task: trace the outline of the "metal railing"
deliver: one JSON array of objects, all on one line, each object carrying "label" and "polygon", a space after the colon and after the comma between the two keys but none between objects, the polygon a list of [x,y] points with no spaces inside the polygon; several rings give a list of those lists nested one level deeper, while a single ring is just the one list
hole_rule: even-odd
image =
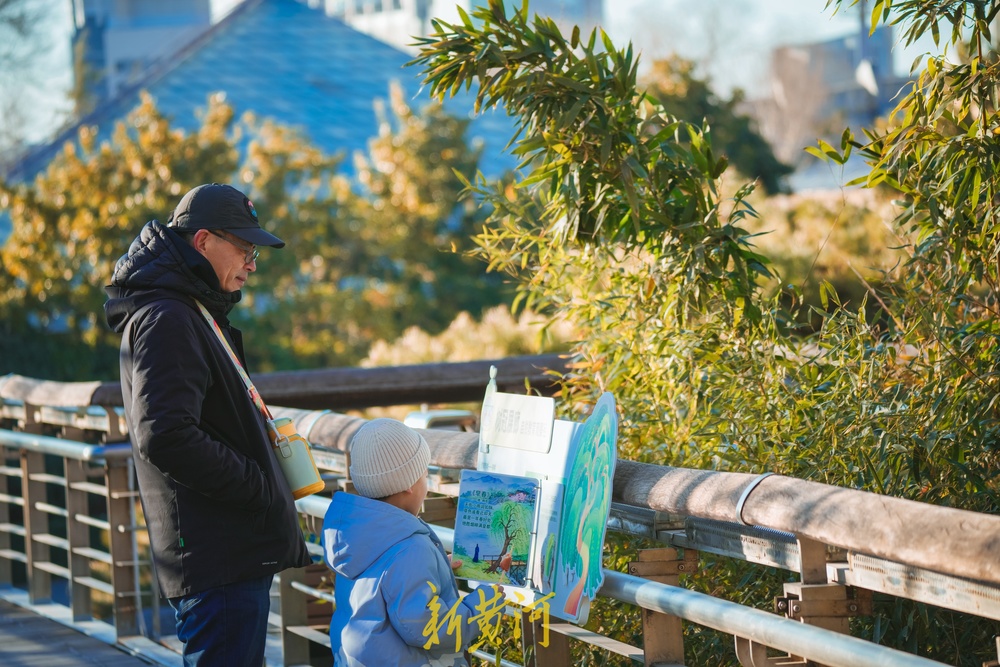
[{"label": "metal railing", "polygon": [[[643,618],[643,647],[638,648],[569,624],[522,617],[522,652],[526,665],[570,665],[570,642],[582,641],[650,665],[683,665],[682,620],[732,635],[742,665],[815,664],[846,667],[935,665],[939,663],[849,636],[849,618],[871,612],[871,592],[880,592],[1000,621],[1000,561],[994,554],[1000,535],[1000,518],[780,477],[679,469],[620,461],[616,470],[609,530],[654,539],[662,547],[638,552],[627,573],[607,570],[600,595],[637,606]],[[13,396],[0,384],[0,585],[0,589],[26,595],[29,604],[62,606],[70,623],[84,625],[107,624],[103,635],[169,665],[176,656],[160,646],[155,578],[146,552],[128,443],[102,443],[119,439],[124,430],[118,409],[85,405],[39,406]],[[324,565],[281,573],[279,587],[280,608],[271,620],[281,631],[283,665],[330,664],[327,626],[333,598]],[[799,581],[786,584],[773,612],[754,609],[686,589],[677,578],[696,569],[699,551],[799,573]],[[276,416],[289,416],[312,443],[331,490],[350,490],[346,458],[347,442],[364,420],[330,412],[276,407]],[[475,467],[475,433],[424,430],[432,450],[431,487],[438,493],[427,502],[425,517],[431,524],[452,520],[458,469]],[[316,539],[330,498],[313,496],[296,502],[314,555],[320,555]],[[22,377],[18,394],[39,401],[39,388]],[[445,543],[450,545],[450,528],[434,526]],[[795,511],[796,498],[811,511]],[[65,386],[55,392],[66,402]],[[865,531],[880,531],[879,540]]]}]

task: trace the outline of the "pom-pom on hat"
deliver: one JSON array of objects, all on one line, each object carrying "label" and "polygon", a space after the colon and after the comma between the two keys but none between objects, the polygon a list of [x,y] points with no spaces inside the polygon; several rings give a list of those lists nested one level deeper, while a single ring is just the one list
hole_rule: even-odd
[{"label": "pom-pom on hat", "polygon": [[429,446],[424,438],[411,428],[396,420],[387,418],[377,418],[363,425],[352,438],[350,450],[351,457],[350,476],[358,493],[369,498],[383,498],[411,488],[421,478],[427,475],[430,458]]}]

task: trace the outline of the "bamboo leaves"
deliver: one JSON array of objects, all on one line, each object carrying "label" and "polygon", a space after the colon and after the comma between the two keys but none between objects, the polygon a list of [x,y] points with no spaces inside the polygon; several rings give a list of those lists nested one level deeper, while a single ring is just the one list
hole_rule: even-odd
[{"label": "bamboo leaves", "polygon": [[[535,16],[530,22],[526,5],[509,16],[500,0],[493,0],[454,25],[436,22],[436,34],[421,41],[421,53],[411,64],[423,67],[424,82],[433,96],[440,98],[466,87],[475,90],[481,109],[501,104],[518,125],[510,150],[522,160],[518,192],[541,200],[539,226],[569,250],[576,244],[618,244],[626,251],[652,252],[664,264],[664,279],[681,279],[679,313],[699,310],[712,299],[733,293],[753,302],[762,258],[749,256],[745,242],[731,241],[746,235],[724,233],[716,181],[727,171],[728,160],[714,152],[708,130],[667,116],[658,105],[650,104],[636,88],[637,64],[631,46],[618,50],[606,34],[595,30],[584,40],[576,27],[567,40],[552,20]],[[750,213],[741,197],[731,202],[734,223]],[[500,194],[482,186],[477,193],[496,207]],[[743,311],[752,316],[756,308]]]}]

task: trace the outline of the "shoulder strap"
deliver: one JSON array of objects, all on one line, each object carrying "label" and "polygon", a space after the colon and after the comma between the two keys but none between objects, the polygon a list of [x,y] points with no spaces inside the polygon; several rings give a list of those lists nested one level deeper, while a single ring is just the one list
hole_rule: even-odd
[{"label": "shoulder strap", "polygon": [[194,299],[201,313],[208,323],[222,344],[229,357],[244,383],[251,399],[254,404],[262,414],[266,420],[272,419],[272,416],[229,343],[215,319],[207,309],[199,300]]}]

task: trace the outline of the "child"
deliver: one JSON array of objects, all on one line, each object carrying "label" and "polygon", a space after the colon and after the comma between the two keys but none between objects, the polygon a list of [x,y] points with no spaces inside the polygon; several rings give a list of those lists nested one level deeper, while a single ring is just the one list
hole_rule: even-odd
[{"label": "child", "polygon": [[428,525],[417,516],[427,492],[427,470],[431,454],[425,440],[418,433],[396,420],[381,418],[366,423],[352,438],[350,476],[359,495],[336,492],[324,519],[323,538],[326,564],[335,572],[335,610],[329,627],[335,666],[370,667],[385,665],[451,667],[468,665],[463,651],[476,641],[481,631],[476,617],[496,619],[504,601],[502,587],[483,587],[461,600],[443,545]]}]

